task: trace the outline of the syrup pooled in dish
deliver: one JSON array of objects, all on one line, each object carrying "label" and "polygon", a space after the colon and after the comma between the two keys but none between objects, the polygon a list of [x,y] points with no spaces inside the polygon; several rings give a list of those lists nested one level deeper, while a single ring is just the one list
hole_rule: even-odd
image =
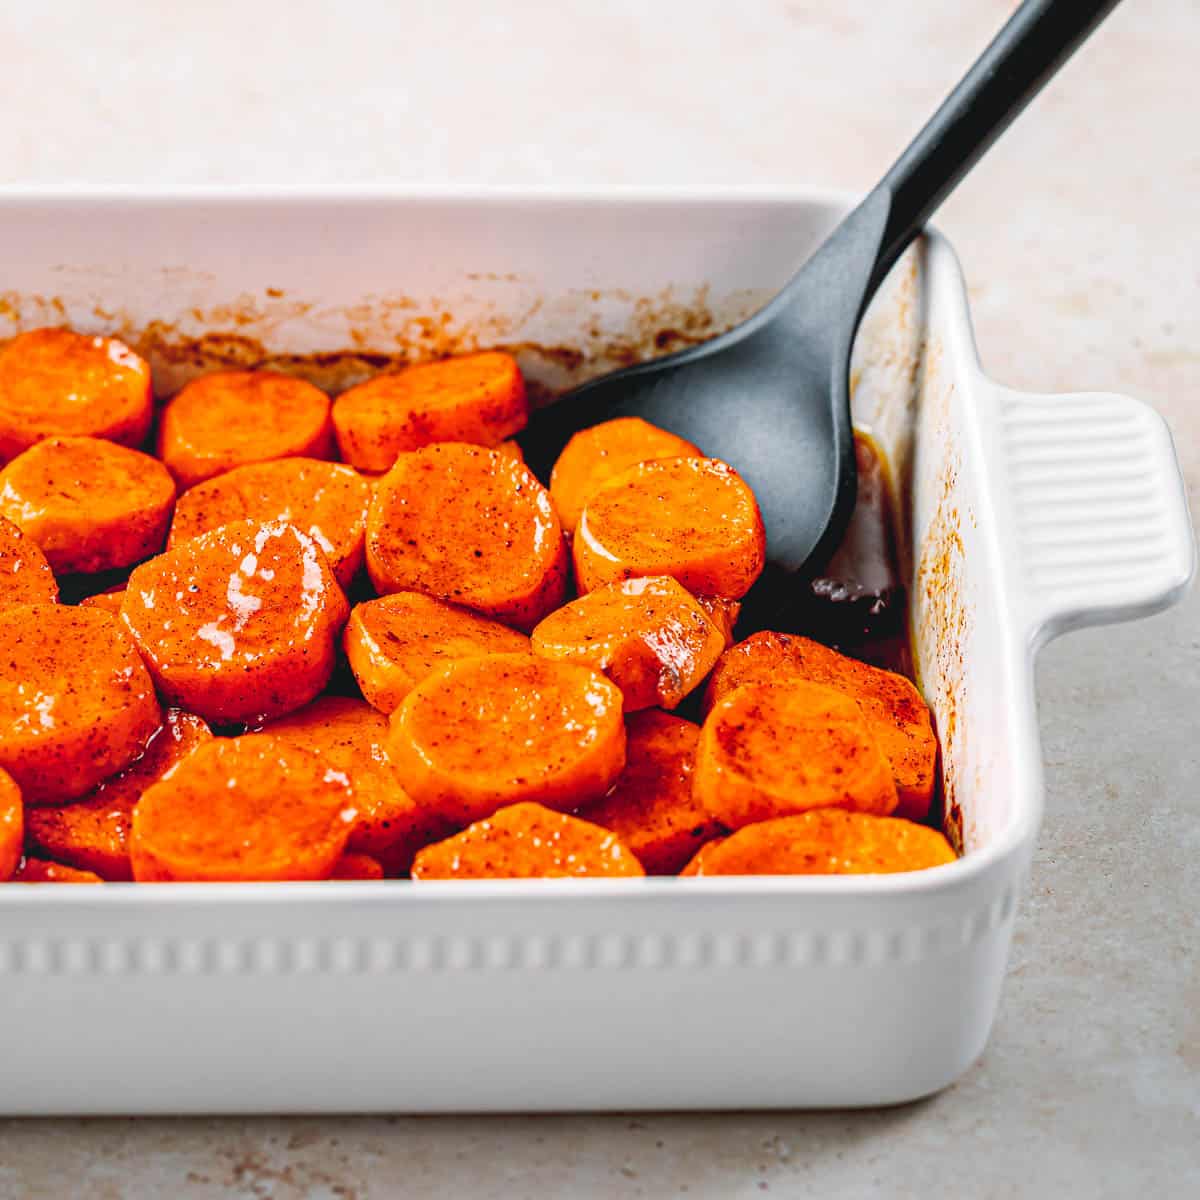
[{"label": "syrup pooled in dish", "polygon": [[882,473],[866,442],[858,444],[861,492],[848,540],[811,584],[795,632],[760,631],[737,641],[739,613],[753,611],[766,549],[754,493],[732,465],[642,420],[614,419],[574,436],[545,482],[530,473],[513,438],[533,418],[517,363],[501,351],[475,354],[380,375],[333,400],[303,380],[257,370],[201,376],[165,406],[152,439],[149,367],[119,342],[56,329],[21,334],[0,351],[0,877],[19,883],[323,880],[356,882],[547,878],[878,873],[925,869],[954,859],[948,842],[928,821],[934,805],[937,744],[927,707],[904,671],[900,599]]}]

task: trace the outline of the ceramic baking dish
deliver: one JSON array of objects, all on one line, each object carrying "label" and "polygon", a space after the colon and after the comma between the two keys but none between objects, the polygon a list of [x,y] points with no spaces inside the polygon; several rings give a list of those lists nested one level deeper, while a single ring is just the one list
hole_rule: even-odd
[{"label": "ceramic baking dish", "polygon": [[[996,1010],[1014,916],[1041,816],[1042,779],[1031,667],[1039,644],[1070,627],[1145,615],[1176,600],[1192,574],[1193,550],[1185,497],[1166,426],[1147,406],[1116,395],[1020,395],[986,378],[976,357],[962,278],[951,247],[935,233],[902,260],[866,319],[854,352],[855,417],[883,446],[895,473],[916,663],[940,730],[949,827],[967,851],[957,863],[922,873],[881,877],[403,884],[194,885],[0,888],[0,1109],[8,1113],[371,1110],[415,1111],[874,1105],[913,1099],[949,1084],[981,1053]],[[161,391],[210,366],[270,362],[336,388],[393,359],[498,343],[515,347],[534,382],[556,388],[589,372],[703,338],[748,312],[779,286],[844,211],[844,202],[818,194],[235,194],[10,194],[0,199],[0,334],[45,322],[121,333],[152,357]]]}]

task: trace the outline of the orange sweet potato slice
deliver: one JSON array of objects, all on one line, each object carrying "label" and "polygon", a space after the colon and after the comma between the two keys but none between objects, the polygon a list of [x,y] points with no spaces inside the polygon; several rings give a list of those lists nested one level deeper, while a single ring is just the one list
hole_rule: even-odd
[{"label": "orange sweet potato slice", "polygon": [[267,724],[262,730],[320,755],[331,768],[347,776],[353,790],[357,815],[347,844],[349,851],[366,854],[380,861],[390,876],[407,872],[418,848],[457,829],[417,804],[404,790],[387,757],[385,746],[388,732],[388,717],[357,698],[326,695],[293,714]]},{"label": "orange sweet potato slice", "polygon": [[24,833],[24,810],[20,789],[9,773],[0,768],[0,881],[7,880],[17,868],[22,856]]},{"label": "orange sweet potato slice", "polygon": [[169,536],[169,547],[236,520],[250,519],[263,523],[285,521],[309,533],[325,553],[341,587],[348,588],[362,564],[366,512],[371,493],[370,485],[351,467],[309,458],[295,457],[239,467],[191,487],[178,501]]},{"label": "orange sweet potato slice", "polygon": [[204,375],[187,384],[164,409],[159,429],[159,455],[182,489],[242,465],[294,456],[329,458],[333,445],[329,397],[309,382],[268,371],[227,371]]},{"label": "orange sweet potato slice", "polygon": [[58,601],[58,586],[50,566],[36,541],[22,533],[20,528],[4,517],[0,517],[0,606],[19,604],[50,604]]},{"label": "orange sweet potato slice", "polygon": [[701,451],[691,443],[640,418],[624,417],[610,420],[577,432],[568,442],[553,467],[550,479],[550,492],[564,529],[574,533],[586,503],[601,485],[630,468],[643,462],[664,458],[701,456]]},{"label": "orange sweet potato slice", "polygon": [[341,457],[348,463],[367,470],[388,470],[399,455],[438,442],[460,442],[494,446],[523,429],[528,420],[529,408],[524,382],[516,361],[504,352],[482,352],[414,366],[376,377],[341,394],[333,405],[333,420]]},{"label": "orange sweet potato slice", "polygon": [[41,859],[26,857],[11,878],[11,883],[30,884],[99,884],[105,882],[101,877],[92,872]]},{"label": "orange sweet potato slice", "polygon": [[505,805],[531,800],[557,810],[571,810],[603,797],[619,774],[625,761],[625,734],[620,691],[601,675],[586,668],[525,655],[506,654],[452,661],[419,684],[392,715],[387,752],[407,790],[418,804],[460,825],[486,817]]},{"label": "orange sweet potato slice", "polygon": [[624,580],[601,586],[548,615],[531,634],[532,651],[542,657],[581,664],[603,673],[622,690],[626,712],[653,706],[672,709],[704,680],[725,647],[725,638],[691,594],[670,576]]},{"label": "orange sweet potato slice", "polygon": [[125,567],[162,549],[175,499],[175,483],[159,461],[141,452],[101,439],[86,437],[46,438],[11,461],[0,473],[0,513],[38,543],[55,573],[90,573]]},{"label": "orange sweet potato slice", "polygon": [[378,860],[366,854],[346,852],[336,863],[328,879],[344,881],[376,881],[384,878],[384,868]]},{"label": "orange sweet potato slice", "polygon": [[151,375],[149,365],[119,339],[79,334],[64,328],[41,328],[18,335],[0,349],[0,461],[8,461],[45,438],[59,436],[89,436],[103,438],[129,446],[138,446],[145,440],[152,418]]},{"label": "orange sweet potato slice", "polygon": [[234,522],[187,541],[132,571],[120,611],[161,693],[170,701],[211,721],[252,723],[293,711],[317,696],[333,670],[337,636],[348,615],[348,604],[319,546],[309,535],[286,523],[259,524],[249,520]]},{"label": "orange sweet potato slice", "polygon": [[631,849],[649,874],[675,874],[709,840],[723,831],[693,797],[692,778],[699,728],[690,722],[652,709],[631,714],[627,719],[626,767],[609,794],[586,810],[587,819],[615,833]]},{"label": "orange sweet potato slice", "polygon": [[704,844],[678,873],[679,877],[694,877],[704,874],[704,865],[715,852],[716,847],[723,843],[727,839],[723,837],[718,837]]},{"label": "orange sweet potato slice", "polygon": [[797,680],[779,684],[749,684],[732,691],[716,703],[703,725],[696,760],[694,786],[695,798],[710,816],[730,829],[815,808],[841,807],[883,815],[896,809],[897,795],[890,768],[856,702],[835,689]]},{"label": "orange sweet potato slice", "polygon": [[491,817],[472,824],[460,834],[422,849],[416,856],[412,872],[414,880],[575,877],[641,877],[645,872],[632,851],[613,833],[586,820],[554,811],[535,803],[525,802],[502,808]]},{"label": "orange sweet potato slice", "polygon": [[132,643],[114,617],[99,610],[57,605],[26,605],[0,610],[0,764],[16,781],[27,805],[63,802],[82,795],[137,757],[161,722],[152,682]]},{"label": "orange sweet potato slice", "polygon": [[904,819],[835,809],[820,809],[747,826],[718,843],[705,848],[693,873],[701,876],[744,875],[879,874],[920,870],[953,862],[956,855],[942,832]]},{"label": "orange sweet potato slice", "polygon": [[752,492],[733,469],[719,460],[683,457],[643,462],[610,479],[589,498],[579,522],[573,544],[576,579],[581,593],[618,579],[671,575],[693,594],[739,599],[760,575],[765,562],[765,535],[761,515]]},{"label": "orange sweet potato slice", "polygon": [[160,779],[213,737],[203,719],[178,709],[167,709],[162,727],[152,736],[143,754],[123,771],[103,782],[83,799],[67,805],[41,807],[29,810],[26,833],[31,847],[48,858],[93,873],[108,881],[127,881],[133,878],[129,859],[128,842],[133,810],[145,789]]},{"label": "orange sweet potato slice", "polygon": [[754,634],[725,653],[714,669],[705,693],[705,710],[730,691],[746,683],[783,682],[792,677],[832,687],[853,698],[862,710],[873,735],[890,762],[899,797],[898,815],[922,821],[929,812],[936,776],[937,743],[929,710],[914,685],[904,676],[855,660],[808,638],[766,631]]},{"label": "orange sweet potato slice", "polygon": [[353,607],[343,638],[347,658],[365,699],[384,714],[394,711],[413,688],[438,667],[451,660],[493,653],[528,653],[530,642],[526,635],[473,612],[416,592],[397,592]]},{"label": "orange sweet potato slice", "polygon": [[341,857],[355,817],[352,789],[346,777],[313,752],[267,734],[252,734],[240,737],[215,739],[198,749],[174,770],[145,791],[134,810],[130,839],[130,854],[134,877],[139,881],[259,881],[314,880],[328,877]]},{"label": "orange sweet potato slice", "polygon": [[416,590],[473,609],[527,631],[561,602],[566,587],[567,553],[561,529],[548,494],[525,466],[495,451],[461,443],[442,443],[399,456],[389,474],[378,484],[368,513],[366,549],[368,572],[379,593]]}]

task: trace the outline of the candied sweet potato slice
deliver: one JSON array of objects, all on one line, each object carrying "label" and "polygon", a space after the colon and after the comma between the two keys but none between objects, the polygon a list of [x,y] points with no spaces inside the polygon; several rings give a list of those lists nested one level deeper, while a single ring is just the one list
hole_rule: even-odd
[{"label": "candied sweet potato slice", "polygon": [[726,838],[718,837],[704,844],[678,873],[679,877],[694,877],[704,874],[703,868],[706,861],[711,857],[715,850]]},{"label": "candied sweet potato slice", "polygon": [[51,568],[37,542],[9,520],[0,515],[0,607],[18,604],[52,604],[58,601],[58,586]]},{"label": "candied sweet potato slice", "polygon": [[199,717],[178,709],[167,709],[161,728],[152,736],[144,752],[124,770],[99,784],[87,797],[67,805],[38,807],[29,811],[26,830],[30,845],[51,860],[94,873],[107,881],[128,881],[133,878],[129,857],[128,843],[133,809],[147,787],[161,779],[199,747],[213,739],[207,724]]},{"label": "candied sweet potato slice", "polygon": [[749,825],[705,850],[690,873],[702,876],[743,875],[879,874],[921,870],[955,861],[955,854],[943,833],[907,819],[832,809],[820,809]]},{"label": "candied sweet potato slice", "polygon": [[312,700],[328,681],[334,666],[337,636],[348,615],[348,604],[319,545],[309,535],[287,523],[260,524],[249,520],[234,522],[187,541],[133,570],[120,611],[159,689],[168,700],[211,721],[253,723],[292,711]]},{"label": "candied sweet potato slice", "polygon": [[152,418],[151,372],[147,362],[116,338],[86,335],[63,328],[41,328],[22,333],[0,348],[0,461],[8,461],[45,438],[60,436],[87,436],[103,438],[128,446],[138,446],[145,440]]},{"label": "candied sweet potato slice", "polygon": [[717,459],[680,457],[643,462],[610,479],[589,497],[572,541],[578,590],[585,593],[613,580],[670,574],[693,594],[738,599],[746,593],[762,571],[765,561],[765,535],[761,514],[751,490],[731,467]]},{"label": "candied sweet potato slice", "polygon": [[703,724],[697,752],[694,782],[695,797],[709,815],[730,829],[815,808],[841,807],[883,815],[896,809],[897,795],[890,768],[856,702],[833,688],[796,680],[778,684],[749,684],[732,691],[716,703]]},{"label": "candied sweet potato slice", "polygon": [[459,443],[441,443],[399,456],[389,474],[378,484],[368,512],[366,552],[370,580],[381,594],[412,589],[473,609],[527,631],[563,600],[568,566],[565,540],[548,494],[524,465],[490,449]]},{"label": "candied sweet potato slice", "polygon": [[362,564],[366,512],[371,493],[370,485],[351,467],[309,458],[295,457],[241,466],[191,487],[178,501],[168,540],[169,547],[234,521],[250,518],[261,523],[288,522],[309,534],[323,550],[341,587],[348,588]]},{"label": "candied sweet potato slice", "polygon": [[296,712],[263,726],[263,731],[314,752],[349,779],[354,795],[357,814],[347,845],[349,851],[366,854],[380,861],[389,875],[407,873],[416,849],[456,829],[417,804],[404,790],[386,755],[388,720],[385,715],[358,698],[325,695]]},{"label": "candied sweet potato slice", "polygon": [[105,882],[102,878],[91,871],[81,870],[62,864],[37,858],[26,857],[11,878],[11,883],[30,884],[99,884]]},{"label": "candied sweet potato slice", "polygon": [[384,879],[384,868],[378,860],[366,854],[347,852],[340,857],[328,878],[332,880],[349,881],[372,881]]},{"label": "candied sweet potato slice", "polygon": [[128,566],[158,552],[163,547],[175,499],[174,481],[160,462],[145,453],[101,439],[88,437],[55,437],[41,441],[0,469],[0,513],[37,542],[56,574],[92,573]]},{"label": "candied sweet potato slice", "polygon": [[166,406],[159,425],[159,455],[182,489],[242,465],[294,456],[329,458],[332,448],[331,402],[326,394],[308,382],[267,370],[213,372],[189,382]]},{"label": "candied sweet potato slice", "polygon": [[549,659],[574,662],[601,672],[622,690],[626,712],[653,706],[672,709],[704,680],[725,647],[725,638],[698,602],[673,578],[666,576],[615,581],[595,589],[551,613],[534,629],[530,639],[534,653]]},{"label": "candied sweet potato slice", "polygon": [[626,766],[610,793],[586,810],[587,819],[614,832],[635,854],[649,874],[675,874],[705,842],[723,832],[693,796],[692,779],[699,729],[692,722],[652,709],[628,715],[626,722],[627,739]]},{"label": "candied sweet potato slice", "polygon": [[26,605],[0,610],[0,765],[15,778],[27,805],[62,802],[82,795],[104,779],[127,766],[139,754],[162,721],[151,678],[117,619],[100,610],[58,605]]},{"label": "candied sweet potato slice", "polygon": [[854,699],[864,713],[872,733],[890,763],[899,798],[897,815],[922,821],[929,813],[936,777],[937,743],[929,710],[913,683],[903,676],[853,659],[808,638],[763,630],[728,650],[717,663],[705,692],[705,710],[730,691],[746,683],[783,682],[793,677],[835,688]]},{"label": "candied sweet potato slice", "polygon": [[344,392],[333,404],[333,420],[341,457],[350,464],[366,470],[389,470],[399,454],[440,442],[462,442],[494,447],[525,427],[530,412],[524,382],[515,359],[505,352],[487,351],[407,367],[397,372],[382,374]]},{"label": "candied sweet potato slice", "polygon": [[550,492],[564,529],[574,533],[587,500],[607,481],[642,462],[671,457],[701,457],[701,451],[689,442],[638,417],[619,417],[576,432],[567,443],[554,465],[550,479]]},{"label": "candied sweet potato slice", "polygon": [[9,773],[0,767],[0,881],[7,880],[17,868],[22,857],[24,834],[24,809],[20,789]]},{"label": "candied sweet potato slice", "polygon": [[493,653],[527,653],[531,643],[526,635],[476,613],[417,592],[398,592],[356,605],[350,614],[343,640],[347,659],[366,700],[381,712],[391,714],[415,686],[438,667],[451,660]]},{"label": "candied sweet potato slice", "polygon": [[460,824],[486,817],[505,806],[528,799],[558,810],[575,809],[603,796],[618,776],[625,761],[625,734],[620,691],[601,675],[586,668],[527,655],[504,654],[452,661],[419,684],[392,715],[387,752],[408,793],[422,806]]},{"label": "candied sweet potato slice", "polygon": [[216,739],[199,748],[174,770],[145,791],[134,810],[130,839],[130,857],[136,881],[259,881],[312,880],[328,878],[342,854],[355,817],[353,793],[347,778],[318,755],[267,733]]},{"label": "candied sweet potato slice", "polygon": [[412,871],[414,880],[575,877],[640,877],[645,873],[633,852],[615,834],[586,820],[548,809],[538,803],[526,802],[502,808],[491,817],[474,823],[457,835],[427,847],[417,854]]}]

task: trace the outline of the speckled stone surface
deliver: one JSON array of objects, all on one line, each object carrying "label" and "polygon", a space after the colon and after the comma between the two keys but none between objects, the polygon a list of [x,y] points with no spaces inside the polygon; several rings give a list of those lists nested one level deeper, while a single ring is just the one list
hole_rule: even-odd
[{"label": "speckled stone surface", "polygon": [[[1051,647],[1040,661],[1039,688],[1048,772],[1048,810],[997,1025],[985,1055],[958,1085],[928,1102],[879,1113],[464,1119],[258,1119],[0,1122],[0,1198],[299,1197],[785,1196],[1178,1197],[1200,1195],[1200,596],[1178,610],[1142,624],[1076,635]],[[0,182],[402,181],[486,183],[821,184],[865,188],[1014,6],[1011,1],[730,0],[546,0],[320,3],[303,0],[209,0],[203,5],[11,0],[0,12]],[[984,363],[999,380],[1036,390],[1104,388],[1146,397],[1171,419],[1195,505],[1200,484],[1200,10],[1195,0],[1129,0],[960,190],[939,218],[964,260]]]}]

